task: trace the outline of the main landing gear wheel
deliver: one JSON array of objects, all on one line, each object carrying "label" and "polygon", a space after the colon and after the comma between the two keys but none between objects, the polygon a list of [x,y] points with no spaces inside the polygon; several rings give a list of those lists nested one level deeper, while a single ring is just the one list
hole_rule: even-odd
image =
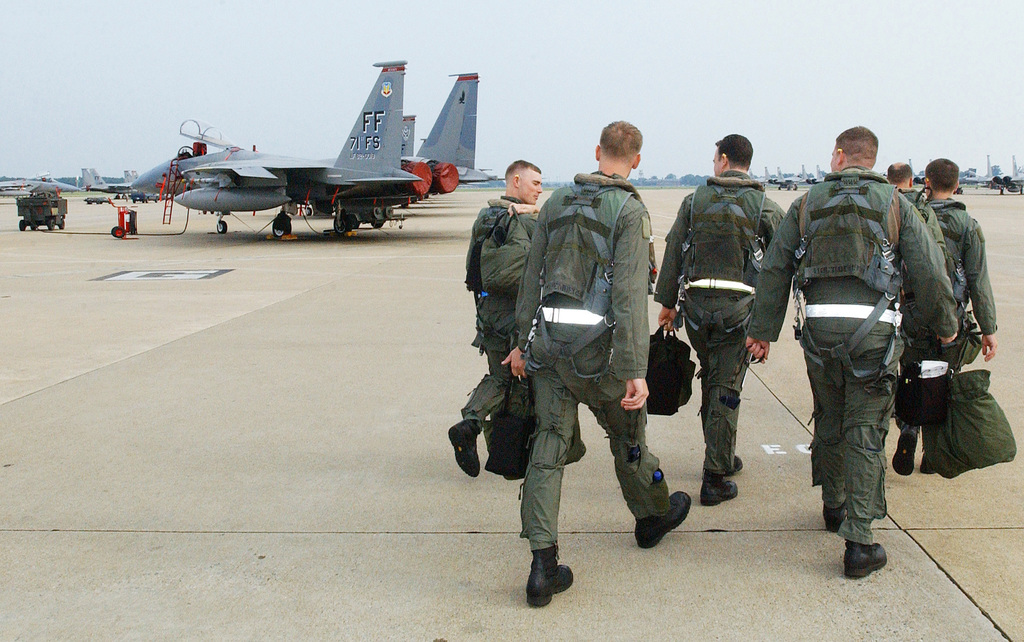
[{"label": "main landing gear wheel", "polygon": [[227,226],[226,222],[222,220],[218,220],[216,224],[216,230],[218,234],[226,234],[227,230]]},{"label": "main landing gear wheel", "polygon": [[290,234],[292,230],[291,221],[287,215],[279,214],[274,220],[272,224],[272,233],[275,238],[281,238],[286,235]]}]

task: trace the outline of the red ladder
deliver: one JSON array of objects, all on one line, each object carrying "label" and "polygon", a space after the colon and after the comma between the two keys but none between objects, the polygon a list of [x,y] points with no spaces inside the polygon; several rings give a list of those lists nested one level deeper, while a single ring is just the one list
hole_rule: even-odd
[{"label": "red ladder", "polygon": [[179,163],[178,159],[173,159],[170,163],[168,171],[164,176],[164,180],[160,185],[161,188],[159,197],[164,206],[163,215],[163,224],[170,224],[173,212],[174,198],[178,191],[178,189],[184,181],[184,178],[178,167]]}]

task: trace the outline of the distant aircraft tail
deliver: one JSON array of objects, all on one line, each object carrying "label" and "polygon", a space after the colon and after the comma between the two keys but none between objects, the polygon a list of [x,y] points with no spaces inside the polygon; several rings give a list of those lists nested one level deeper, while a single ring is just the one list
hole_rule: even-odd
[{"label": "distant aircraft tail", "polygon": [[124,183],[130,185],[134,180],[138,178],[138,172],[134,170],[124,170]]},{"label": "distant aircraft tail", "polygon": [[392,170],[400,170],[402,144],[405,61],[390,61],[373,65],[381,68],[381,72],[368,97],[334,166],[375,175],[385,175]]},{"label": "distant aircraft tail", "polygon": [[105,181],[101,178],[96,170],[92,168],[82,168],[83,187],[87,190],[94,189],[101,189],[107,186]]},{"label": "distant aircraft tail", "polygon": [[985,176],[988,177],[992,177],[992,172],[990,160],[990,155],[986,155],[986,162],[987,170]]},{"label": "distant aircraft tail", "polygon": [[772,177],[769,171],[767,166],[765,166],[764,173],[764,177],[765,181],[769,181]]},{"label": "distant aircraft tail", "polygon": [[402,158],[414,156],[415,136],[415,115],[407,115],[403,117],[401,154]]},{"label": "distant aircraft tail", "polygon": [[476,121],[477,117],[478,73],[458,75],[454,85],[426,140],[420,148],[417,155],[423,158],[450,163],[461,168],[475,168]]},{"label": "distant aircraft tail", "polygon": [[1012,158],[1012,177],[1015,179],[1020,178],[1020,174],[1019,174],[1015,156],[1015,154]]}]

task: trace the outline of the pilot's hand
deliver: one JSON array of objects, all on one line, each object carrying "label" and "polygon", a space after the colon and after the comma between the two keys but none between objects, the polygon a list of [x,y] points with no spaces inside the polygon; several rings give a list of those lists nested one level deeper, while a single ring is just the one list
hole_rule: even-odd
[{"label": "pilot's hand", "polygon": [[637,379],[631,379],[626,381],[626,394],[619,404],[626,410],[638,410],[643,408],[649,393],[646,380],[642,378]]},{"label": "pilot's hand", "polygon": [[539,212],[539,207],[534,204],[520,204],[514,203],[509,206],[508,210],[510,214],[527,214]]},{"label": "pilot's hand", "polygon": [[766,341],[758,340],[748,336],[746,339],[746,347],[748,351],[758,363],[763,363],[767,360],[770,348],[770,343]]},{"label": "pilot's hand", "polygon": [[677,313],[676,309],[663,306],[658,317],[658,325],[666,330],[666,332],[670,332],[674,331],[674,320]]},{"label": "pilot's hand", "polygon": [[525,368],[525,359],[523,358],[522,351],[516,346],[501,363],[504,365],[509,365],[514,376],[521,378],[526,375]]},{"label": "pilot's hand", "polygon": [[982,335],[982,353],[986,362],[989,361],[996,356],[997,348],[997,341],[995,335]]}]

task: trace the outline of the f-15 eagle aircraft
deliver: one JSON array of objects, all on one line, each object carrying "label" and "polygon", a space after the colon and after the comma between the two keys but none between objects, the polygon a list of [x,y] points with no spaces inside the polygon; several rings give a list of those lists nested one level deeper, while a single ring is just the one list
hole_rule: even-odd
[{"label": "f-15 eagle aircraft", "polygon": [[52,194],[59,195],[61,191],[75,192],[80,190],[77,186],[51,179],[47,173],[30,179],[18,179],[0,182],[0,196],[26,196],[44,194]]},{"label": "f-15 eagle aircraft", "polygon": [[[132,184],[133,189],[173,197],[175,202],[190,208],[218,213],[217,232],[227,232],[224,216],[233,211],[250,211],[283,208],[271,225],[274,235],[279,237],[291,232],[291,214],[297,213],[299,205],[310,205],[315,213],[334,217],[334,231],[347,232],[366,222],[377,228],[394,217],[393,206],[412,203],[426,191],[413,190],[413,184],[430,178],[403,171],[400,166],[405,60],[374,64],[381,72],[342,150],[336,159],[310,160],[279,156],[241,149],[222,139],[210,128],[194,120],[183,123],[180,132],[196,141],[191,148],[183,147],[177,157],[142,174]],[[225,149],[207,154],[207,144]]]},{"label": "f-15 eagle aircraft", "polygon": [[409,169],[408,164],[418,162],[425,163],[431,168],[432,180],[430,193],[447,193],[452,191],[461,183],[486,182],[497,178],[475,168],[476,127],[479,77],[476,73],[456,74],[456,81],[426,140],[420,147],[417,155],[402,155],[403,167]]},{"label": "f-15 eagle aircraft", "polygon": [[83,185],[86,191],[91,191],[109,193],[117,195],[128,195],[132,190],[131,185],[133,178],[129,178],[134,173],[129,170],[125,170],[125,181],[121,183],[106,183],[94,168],[82,168],[82,179]]}]

